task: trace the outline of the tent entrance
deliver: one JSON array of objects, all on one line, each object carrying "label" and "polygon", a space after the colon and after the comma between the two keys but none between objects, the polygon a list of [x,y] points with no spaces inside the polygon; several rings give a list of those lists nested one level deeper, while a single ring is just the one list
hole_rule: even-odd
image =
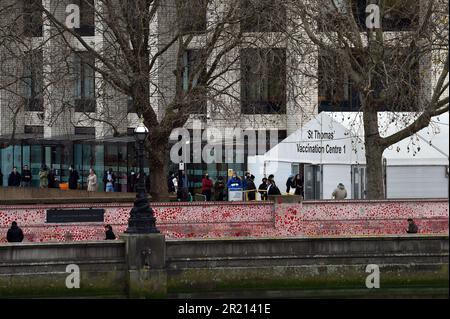
[{"label": "tent entrance", "polygon": [[367,181],[366,166],[364,165],[352,165],[351,173],[352,175],[352,199],[366,199]]},{"label": "tent entrance", "polygon": [[304,164],[304,181],[305,187],[304,185],[305,200],[318,200],[322,198],[323,188],[323,170],[322,165]]}]

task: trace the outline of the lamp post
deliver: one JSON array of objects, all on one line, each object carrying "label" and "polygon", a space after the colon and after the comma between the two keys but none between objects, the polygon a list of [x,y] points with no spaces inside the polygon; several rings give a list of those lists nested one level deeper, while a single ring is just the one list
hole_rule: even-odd
[{"label": "lamp post", "polygon": [[148,128],[142,123],[136,127],[134,131],[134,135],[138,146],[139,177],[137,187],[137,193],[133,208],[132,208],[128,222],[128,227],[125,233],[132,234],[140,234],[159,233],[159,231],[156,227],[156,220],[153,214],[153,210],[151,209],[145,187],[144,168],[144,143],[149,134]]}]

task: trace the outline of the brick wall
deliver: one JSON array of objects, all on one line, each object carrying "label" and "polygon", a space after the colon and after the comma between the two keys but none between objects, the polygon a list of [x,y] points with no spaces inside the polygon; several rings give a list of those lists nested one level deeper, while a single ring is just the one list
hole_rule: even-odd
[{"label": "brick wall", "polygon": [[[399,201],[334,201],[304,202],[300,204],[274,204],[270,202],[240,203],[221,202],[212,204],[202,203],[152,203],[159,229],[169,238],[215,238],[238,237],[280,237],[303,236],[347,236],[404,234],[407,227],[407,218],[414,218],[421,234],[448,234],[448,202],[444,200],[425,200]],[[6,232],[12,221],[16,220],[25,233],[26,241],[102,240],[104,236],[103,224],[111,224],[115,232],[120,235],[126,229],[129,213],[132,208],[131,204],[87,204],[65,205],[28,205],[0,206],[0,241],[5,241]],[[90,208],[105,208],[104,223],[46,224],[46,210],[53,208]]]}]

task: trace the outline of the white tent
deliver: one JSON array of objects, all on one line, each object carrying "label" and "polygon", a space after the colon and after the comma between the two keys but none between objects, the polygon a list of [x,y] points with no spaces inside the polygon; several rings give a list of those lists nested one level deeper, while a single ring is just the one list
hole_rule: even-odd
[{"label": "white tent", "polygon": [[[348,187],[349,198],[362,198],[365,187],[365,163],[364,132],[362,123],[362,113],[354,113],[322,112],[273,148],[263,155],[248,157],[248,168],[256,177],[258,182],[262,177],[274,174],[276,182],[282,191],[288,177],[297,172],[303,173],[305,178],[305,198],[330,198],[332,192],[339,181]],[[416,134],[390,147],[383,154],[387,168],[386,184],[388,197],[394,198],[403,197],[448,197],[448,155],[449,151],[448,138],[449,115],[446,113],[433,119],[430,125]],[[404,113],[379,112],[379,125],[382,136],[390,135],[403,128],[415,118],[418,114]]]}]

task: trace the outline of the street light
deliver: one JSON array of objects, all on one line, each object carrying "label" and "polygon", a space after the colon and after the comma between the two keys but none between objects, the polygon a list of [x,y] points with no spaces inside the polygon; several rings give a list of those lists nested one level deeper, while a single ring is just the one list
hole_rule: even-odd
[{"label": "street light", "polygon": [[138,147],[139,177],[137,187],[137,193],[133,208],[132,208],[128,222],[128,227],[125,233],[132,234],[138,234],[159,233],[159,231],[156,227],[156,220],[154,216],[153,211],[150,206],[145,186],[144,169],[144,143],[150,133],[148,129],[144,124],[142,120],[141,123],[134,129],[134,134]]}]

